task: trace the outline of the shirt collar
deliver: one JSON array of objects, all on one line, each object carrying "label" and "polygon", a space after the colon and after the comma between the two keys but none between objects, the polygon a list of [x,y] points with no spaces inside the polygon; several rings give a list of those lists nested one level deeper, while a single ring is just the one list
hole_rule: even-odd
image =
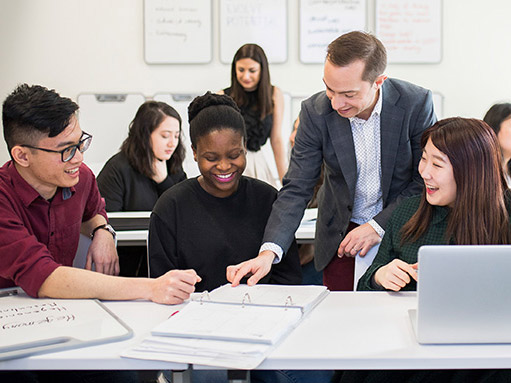
[{"label": "shirt collar", "polygon": [[[13,161],[11,160],[8,166],[8,171],[10,176],[12,180],[13,187],[23,203],[27,207],[38,198],[43,198],[19,173],[16,168]],[[70,187],[62,188],[58,187],[55,196],[59,195],[58,194],[59,190],[62,190],[62,199],[65,200],[69,199],[75,191],[75,187]]]}]

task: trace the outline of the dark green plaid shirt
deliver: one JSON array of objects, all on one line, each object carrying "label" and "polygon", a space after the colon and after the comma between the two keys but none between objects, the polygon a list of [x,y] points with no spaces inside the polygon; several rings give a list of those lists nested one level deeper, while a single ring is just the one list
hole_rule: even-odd
[{"label": "dark green plaid shirt", "polygon": [[[449,243],[444,236],[446,231],[449,211],[449,207],[435,206],[432,221],[424,235],[416,241],[412,243],[400,244],[401,238],[400,230],[404,225],[413,215],[417,211],[422,196],[418,195],[407,199],[400,204],[395,210],[390,218],[378,252],[372,264],[360,279],[357,286],[357,290],[383,290],[380,288],[376,287],[372,281],[374,273],[381,267],[398,258],[410,264],[417,263],[417,256],[419,247],[426,245],[440,245]],[[416,283],[412,278],[412,281],[401,290],[405,291],[416,291]]]}]

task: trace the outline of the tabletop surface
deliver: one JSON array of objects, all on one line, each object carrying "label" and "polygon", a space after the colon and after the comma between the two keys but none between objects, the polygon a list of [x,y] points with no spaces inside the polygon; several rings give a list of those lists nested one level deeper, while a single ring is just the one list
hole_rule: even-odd
[{"label": "tabletop surface", "polygon": [[[511,368],[511,345],[419,345],[416,341],[407,311],[416,307],[416,293],[358,292],[335,292],[329,294],[299,326],[282,342],[275,349],[258,368],[263,369],[426,369],[449,368]],[[134,338],[124,341],[0,362],[0,370],[71,369],[186,369],[186,364],[120,358],[120,352],[141,341],[154,326],[168,318],[179,306],[166,306],[144,301],[115,302],[104,302],[108,308],[126,322],[135,332]]]}]

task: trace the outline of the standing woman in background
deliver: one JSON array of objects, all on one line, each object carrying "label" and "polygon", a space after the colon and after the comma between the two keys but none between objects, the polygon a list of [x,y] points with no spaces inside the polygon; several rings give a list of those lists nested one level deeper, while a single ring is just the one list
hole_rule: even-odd
[{"label": "standing woman in background", "polygon": [[499,104],[495,104],[489,109],[484,117],[484,121],[494,130],[497,136],[502,153],[502,161],[504,173],[508,187],[511,187],[511,112],[511,103],[503,103]]},{"label": "standing woman in background", "polygon": [[241,110],[247,130],[247,165],[244,175],[265,181],[278,188],[278,184],[271,173],[269,166],[263,154],[260,150],[269,137],[273,152],[280,182],[287,171],[287,162],[285,154],[284,142],[282,138],[282,124],[284,105],[283,95],[279,88],[271,84],[270,79],[268,60],[262,48],[255,44],[244,44],[236,53],[232,62],[231,75],[231,86],[218,93],[230,95]]},{"label": "standing woman in background", "polygon": [[[121,146],[120,152],[116,154],[107,161],[97,178],[99,190],[106,203],[106,212],[119,211],[151,211],[159,197],[165,190],[185,179],[186,175],[182,167],[185,155],[185,149],[180,140],[181,128],[181,118],[175,109],[163,102],[149,101],[140,106],[130,126],[128,136]],[[125,276],[147,276],[146,264],[146,246],[136,246],[134,247],[122,247],[118,249],[121,270],[120,275]]]}]

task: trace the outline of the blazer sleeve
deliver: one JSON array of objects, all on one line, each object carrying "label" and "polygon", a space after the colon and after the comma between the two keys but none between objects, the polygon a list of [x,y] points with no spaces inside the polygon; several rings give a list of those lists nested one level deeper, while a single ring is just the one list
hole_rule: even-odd
[{"label": "blazer sleeve", "polygon": [[295,233],[303,216],[304,211],[313,194],[314,188],[320,175],[323,158],[322,149],[322,135],[318,123],[313,120],[322,118],[314,113],[312,105],[305,101],[302,105],[302,109],[300,113],[300,125],[295,140],[295,145],[292,150],[289,169],[283,179],[283,185],[273,206],[263,237],[263,243],[268,242],[277,243],[286,253],[293,241]]},{"label": "blazer sleeve", "polygon": [[428,89],[422,101],[417,104],[418,111],[417,116],[409,128],[410,134],[410,142],[413,159],[413,175],[407,187],[403,189],[399,195],[394,199],[379,213],[373,219],[385,230],[388,222],[392,213],[399,203],[404,199],[421,193],[423,186],[423,181],[418,171],[418,165],[422,154],[422,150],[420,141],[424,130],[432,126],[437,120],[434,110],[432,94]]}]

